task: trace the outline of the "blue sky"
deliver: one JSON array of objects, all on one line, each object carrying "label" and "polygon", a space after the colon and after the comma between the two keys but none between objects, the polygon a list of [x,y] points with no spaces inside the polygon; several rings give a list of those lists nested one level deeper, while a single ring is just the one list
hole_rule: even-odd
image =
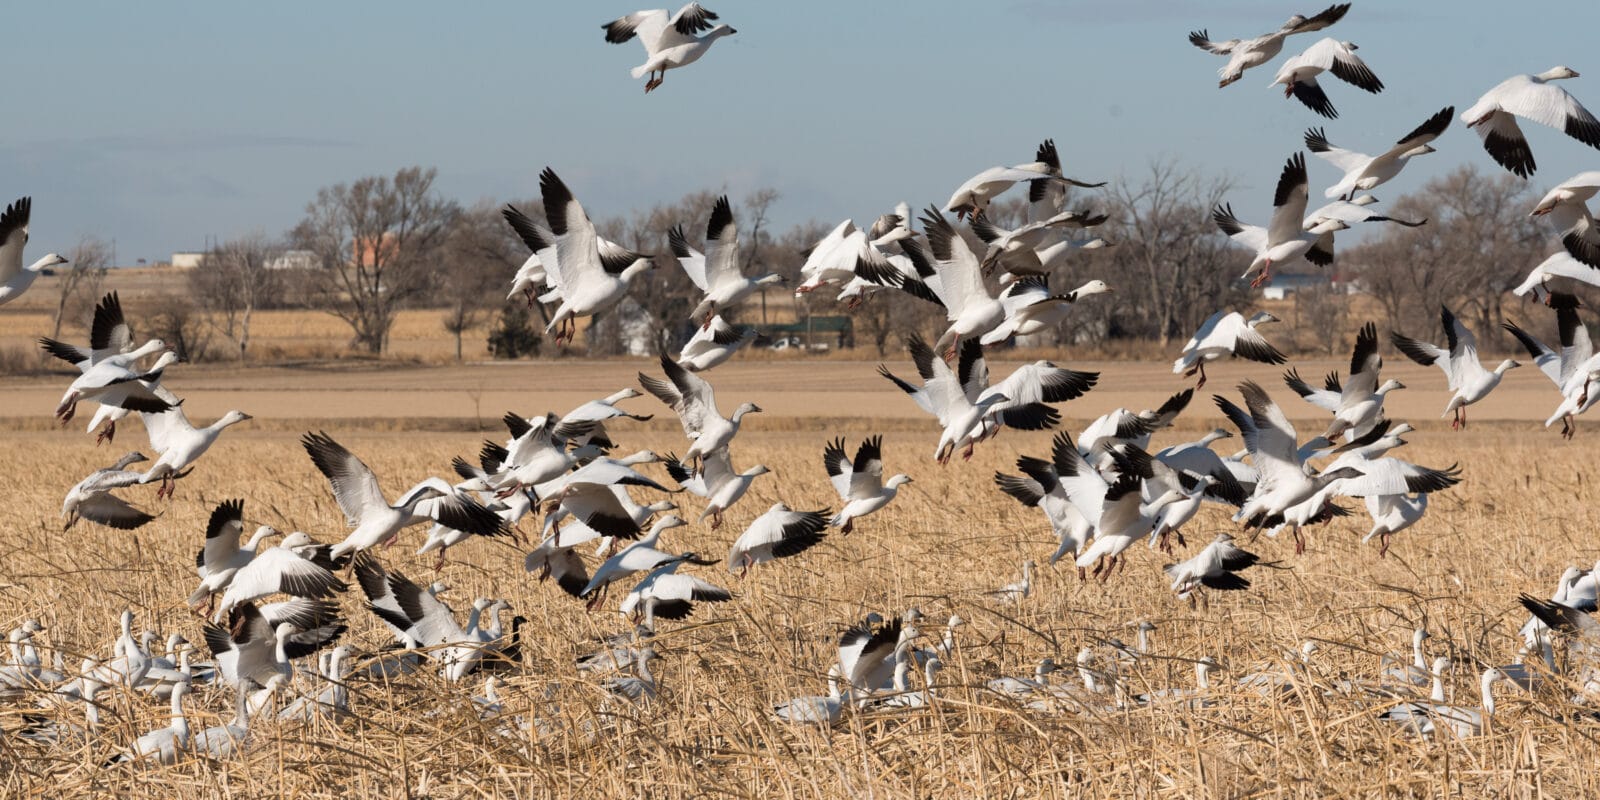
[{"label": "blue sky", "polygon": [[[0,132],[0,196],[34,196],[33,247],[64,250],[84,234],[116,240],[121,263],[199,247],[207,237],[286,230],[320,186],[413,164],[437,166],[441,191],[464,202],[533,196],[539,169],[553,165],[598,218],[705,188],[725,188],[736,195],[765,184],[781,191],[776,223],[872,217],[903,198],[918,207],[945,200],[959,182],[983,167],[1028,161],[1039,139],[1055,137],[1071,175],[1098,180],[1137,174],[1151,158],[1164,157],[1235,178],[1241,188],[1228,198],[1247,219],[1264,218],[1277,172],[1307,126],[1324,125],[1333,143],[1374,153],[1447,104],[1462,110],[1502,78],[1565,64],[1585,74],[1566,88],[1600,111],[1600,6],[1590,3],[1526,5],[1482,2],[1358,2],[1329,34],[1353,42],[1389,88],[1377,97],[1325,79],[1341,118],[1326,122],[1268,87],[1277,61],[1221,91],[1214,84],[1223,60],[1187,45],[1187,31],[1205,26],[1216,39],[1265,33],[1293,12],[1315,13],[1328,3],[1124,1],[708,3],[739,32],[648,97],[627,71],[644,59],[638,44],[607,45],[600,24],[635,9],[632,3],[483,2],[373,3],[54,2],[7,8],[8,44],[0,50],[10,108]],[[1497,171],[1470,131],[1458,125],[1378,196],[1386,201],[1465,161]],[[1600,164],[1600,154],[1550,129],[1530,130],[1541,187]],[[1313,163],[1313,185],[1335,181],[1331,166]],[[1323,33],[1291,38],[1286,54],[1309,45]]]}]

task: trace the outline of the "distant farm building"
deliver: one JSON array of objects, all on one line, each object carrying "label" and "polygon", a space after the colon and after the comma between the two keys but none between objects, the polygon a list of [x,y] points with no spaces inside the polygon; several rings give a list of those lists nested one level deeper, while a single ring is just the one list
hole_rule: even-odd
[{"label": "distant farm building", "polygon": [[205,258],[205,252],[190,251],[188,252],[173,252],[169,262],[171,267],[181,269],[193,269],[199,267]]}]

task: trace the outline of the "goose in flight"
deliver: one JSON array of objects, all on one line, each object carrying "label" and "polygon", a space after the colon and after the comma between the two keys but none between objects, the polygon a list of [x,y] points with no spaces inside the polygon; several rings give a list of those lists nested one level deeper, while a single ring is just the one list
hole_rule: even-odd
[{"label": "goose in flight", "polygon": [[1492,88],[1462,114],[1462,121],[1479,132],[1485,149],[1498,164],[1520,177],[1529,178],[1537,169],[1533,154],[1515,118],[1520,117],[1557,129],[1585,144],[1600,149],[1600,121],[1563,88],[1553,85],[1552,81],[1579,77],[1579,73],[1565,66],[1557,66],[1538,75],[1515,75]]},{"label": "goose in flight", "polygon": [[1211,42],[1207,29],[1191,32],[1188,38],[1191,44],[1210,53],[1228,57],[1228,63],[1219,70],[1219,89],[1239,80],[1247,69],[1263,64],[1274,58],[1281,52],[1285,39],[1290,35],[1321,30],[1339,21],[1349,11],[1350,3],[1334,4],[1310,18],[1297,14],[1291,17],[1277,30],[1251,39],[1233,39],[1221,42]]},{"label": "goose in flight", "polygon": [[589,600],[588,607],[592,611],[604,598],[603,590],[612,583],[637,573],[651,570],[673,559],[682,558],[696,564],[707,565],[715,562],[688,556],[676,556],[658,549],[661,535],[668,529],[685,526],[689,524],[675,515],[670,514],[657,519],[648,533],[605,561],[595,570],[588,583],[578,595]]},{"label": "goose in flight", "polygon": [[1040,459],[1025,456],[1018,459],[1017,466],[1025,475],[1019,476],[996,472],[993,479],[998,488],[1027,507],[1036,507],[1043,512],[1058,540],[1058,547],[1048,561],[1053,565],[1065,555],[1078,556],[1088,541],[1094,527],[1071,501],[1050,462]]},{"label": "goose in flight", "polygon": [[1125,444],[1107,449],[1112,468],[1104,473],[1095,469],[1065,432],[1060,432],[1053,441],[1052,462],[1056,480],[1063,486],[1068,498],[1094,529],[1094,539],[1075,561],[1081,578],[1086,567],[1095,565],[1094,576],[1104,582],[1120,561],[1124,552],[1139,538],[1145,536],[1156,526],[1159,514],[1164,507],[1185,497],[1182,491],[1170,488],[1148,502],[1142,502],[1145,480],[1154,477],[1150,456],[1137,446]]},{"label": "goose in flight", "polygon": [[1377,213],[1365,207],[1378,202],[1377,198],[1369,194],[1362,194],[1350,200],[1335,200],[1308,214],[1302,226],[1307,232],[1322,230],[1316,245],[1317,249],[1328,252],[1334,252],[1334,223],[1342,223],[1346,229],[1358,223],[1375,222],[1389,222],[1406,227],[1415,228],[1427,224],[1426,218],[1414,222]]},{"label": "goose in flight", "polygon": [[619,606],[619,612],[630,616],[647,630],[654,630],[654,619],[682,620],[691,616],[695,602],[724,602],[733,598],[730,591],[693,576],[677,573],[678,568],[695,557],[694,553],[684,553],[654,569],[630,591]]},{"label": "goose in flight", "polygon": [[1535,217],[1545,217],[1561,237],[1563,246],[1572,257],[1593,268],[1600,269],[1600,230],[1586,204],[1600,190],[1600,171],[1586,171],[1566,180],[1554,187],[1542,197],[1530,214]]},{"label": "goose in flight", "polygon": [[1005,311],[1005,318],[1002,323],[979,339],[980,344],[987,345],[1001,343],[1015,336],[1026,336],[1053,329],[1065,319],[1080,298],[1114,291],[1100,279],[1091,280],[1066,294],[1051,294],[1046,278],[1029,276],[1011,283],[998,299]]},{"label": "goose in flight", "polygon": [[928,243],[929,265],[938,278],[937,282],[929,285],[944,307],[950,324],[935,343],[935,349],[944,351],[946,359],[953,358],[961,337],[980,337],[1000,325],[1005,317],[1005,308],[991,294],[984,282],[978,258],[945,217],[936,209],[930,207],[921,218]]},{"label": "goose in flight", "polygon": [[1216,538],[1195,556],[1185,561],[1164,565],[1163,570],[1172,581],[1170,588],[1182,599],[1189,600],[1192,605],[1201,589],[1240,590],[1249,588],[1251,582],[1237,573],[1258,563],[1259,557],[1235,545],[1233,537],[1227,533],[1219,533]]},{"label": "goose in flight", "polygon": [[1237,357],[1267,364],[1283,364],[1287,359],[1261,335],[1257,326],[1282,320],[1267,312],[1258,312],[1246,318],[1238,311],[1217,311],[1205,320],[1183,348],[1180,358],[1173,363],[1173,374],[1181,373],[1186,377],[1199,376],[1195,389],[1203,389],[1206,380],[1205,363],[1229,357]]},{"label": "goose in flight", "polygon": [[1345,173],[1338,182],[1324,191],[1325,198],[1353,198],[1358,191],[1368,191],[1391,180],[1400,173],[1412,158],[1437,151],[1429,143],[1437,138],[1448,128],[1454,109],[1452,105],[1441,110],[1402,138],[1390,149],[1378,155],[1373,156],[1337,147],[1331,144],[1321,128],[1307,130],[1304,136],[1305,146],[1312,152]]},{"label": "goose in flight", "polygon": [[724,513],[746,493],[756,477],[772,472],[767,466],[758,464],[742,472],[734,472],[728,451],[725,447],[704,457],[699,470],[692,470],[670,453],[663,461],[669,475],[687,491],[708,500],[700,519],[712,517],[712,530],[720,528]]},{"label": "goose in flight", "polygon": [[[909,394],[918,405],[936,417],[943,429],[934,454],[935,461],[946,465],[956,449],[965,446],[964,458],[970,458],[977,439],[982,436],[985,417],[992,408],[1010,400],[1008,396],[997,392],[985,394],[980,400],[971,396],[945,361],[937,356],[917,334],[913,333],[906,343],[924,383],[920,389],[896,377],[880,364],[879,373]],[[967,358],[962,364],[971,363]]]},{"label": "goose in flight", "polygon": [[1334,411],[1334,419],[1323,436],[1330,441],[1347,432],[1353,432],[1356,437],[1362,436],[1383,419],[1383,401],[1389,391],[1406,388],[1400,381],[1390,380],[1380,387],[1378,380],[1383,361],[1378,352],[1378,343],[1375,324],[1368,322],[1359,330],[1352,352],[1349,375],[1342,388],[1339,404]]},{"label": "goose in flight", "polygon": [[850,534],[856,519],[867,516],[885,507],[894,500],[900,487],[913,482],[906,474],[895,474],[885,481],[883,477],[882,436],[873,436],[864,440],[857,449],[853,460],[847,458],[843,436],[836,439],[824,447],[823,456],[824,466],[836,491],[844,504],[838,513],[829,521],[829,525],[840,528],[842,533]]},{"label": "goose in flight", "polygon": [[685,369],[691,372],[701,372],[709,370],[727,361],[742,348],[754,341],[758,334],[753,326],[736,326],[729,323],[719,315],[712,315],[705,324],[696,328],[695,332],[679,352],[677,362]]},{"label": "goose in flight", "polygon": [[504,525],[501,518],[439,478],[431,477],[413,486],[393,506],[387,501],[373,471],[356,456],[325,433],[307,433],[300,440],[313,463],[329,482],[336,501],[352,530],[344,540],[331,548],[330,557],[337,558],[347,553],[359,552],[395,538],[404,528],[427,522],[439,522],[450,528],[476,535],[493,535]]},{"label": "goose in flight", "polygon": [[49,253],[30,265],[23,265],[23,249],[28,241],[29,223],[31,212],[31,197],[23,197],[10,204],[0,214],[0,307],[14,300],[28,290],[41,272],[50,267],[68,263],[67,259],[55,253]]},{"label": "goose in flight", "polygon": [[638,11],[603,25],[606,42],[616,44],[624,43],[637,36],[646,51],[647,61],[631,70],[633,79],[651,75],[644,88],[647,94],[662,85],[667,70],[686,66],[702,57],[717,39],[738,32],[727,24],[711,25],[719,17],[696,2],[690,2],[671,15],[666,9]]},{"label": "goose in flight", "polygon": [[666,376],[666,381],[641,373],[637,375],[644,389],[673,409],[679,417],[685,433],[692,443],[684,458],[698,467],[706,455],[726,448],[738,433],[744,417],[749,413],[763,411],[757,404],[746,402],[736,408],[730,417],[723,418],[717,408],[714,390],[710,383],[662,354],[660,364]]},{"label": "goose in flight", "polygon": [[107,359],[91,366],[71,383],[55,410],[55,417],[63,426],[74,417],[79,402],[88,398],[101,404],[143,413],[159,413],[176,408],[176,404],[165,399],[170,393],[158,393],[154,387],[167,367],[182,360],[175,352],[168,350],[147,370],[140,369],[134,362],[117,359]]},{"label": "goose in flight", "polygon": [[1273,264],[1281,265],[1303,258],[1321,267],[1333,263],[1334,253],[1318,247],[1319,237],[1324,233],[1349,227],[1341,221],[1332,220],[1310,231],[1302,229],[1308,199],[1307,176],[1303,154],[1297,152],[1287,160],[1275,190],[1272,216],[1267,228],[1242,223],[1235,215],[1230,205],[1217,204],[1212,213],[1213,221],[1225,235],[1255,252],[1254,258],[1241,278],[1248,277],[1259,268],[1260,273],[1251,283],[1252,289],[1270,283]]},{"label": "goose in flight", "polygon": [[1571,294],[1557,292],[1551,294],[1548,304],[1557,311],[1557,323],[1561,347],[1559,355],[1513,323],[1503,323],[1503,327],[1516,337],[1534,360],[1537,367],[1556,385],[1562,396],[1562,402],[1544,424],[1547,428],[1559,419],[1563,422],[1562,437],[1570,440],[1576,433],[1575,418],[1600,402],[1600,356],[1595,355],[1587,328],[1578,316],[1579,300]]},{"label": "goose in flight", "polygon": [[554,236],[554,243],[536,239],[528,244],[538,253],[553,247],[556,253],[556,268],[548,274],[557,284],[561,302],[546,327],[546,334],[560,326],[555,341],[573,342],[578,318],[597,314],[613,307],[625,296],[632,280],[655,265],[650,255],[637,253],[600,238],[582,206],[553,170],[547,167],[540,174],[541,195],[550,234]]},{"label": "goose in flight", "polygon": [[62,507],[62,515],[66,520],[62,530],[68,530],[81,518],[106,526],[124,530],[137,529],[156,517],[139,509],[112,494],[112,490],[138,484],[143,473],[126,469],[129,465],[149,460],[140,452],[130,452],[108,467],[94,471],[68,491]]},{"label": "goose in flight", "polygon": [[[905,209],[907,216],[896,214],[886,214],[879,217],[867,232],[862,231],[849,219],[842,221],[820,240],[801,253],[806,259],[800,270],[803,281],[796,289],[796,295],[806,294],[825,284],[829,285],[854,283],[859,277],[857,273],[858,263],[863,258],[872,259],[877,256],[890,262],[897,257],[884,253],[882,249],[896,242],[902,242],[914,235],[908,225],[909,209]],[[859,304],[858,297],[853,299],[852,306]]]},{"label": "goose in flight", "polygon": [[[509,497],[525,487],[540,485],[564,475],[582,460],[599,457],[603,452],[600,446],[594,443],[569,449],[579,437],[593,434],[596,420],[566,422],[559,420],[552,414],[526,419],[514,412],[508,412],[501,418],[511,437],[502,447],[486,441],[480,451],[480,464],[485,466],[482,482],[502,498]],[[472,470],[454,464],[459,475]],[[479,488],[475,482],[471,487]]]},{"label": "goose in flight", "polygon": [[1530,271],[1521,284],[1511,290],[1514,295],[1525,298],[1531,293],[1534,300],[1547,304],[1552,296],[1550,284],[1552,278],[1563,278],[1594,286],[1600,286],[1600,270],[1583,263],[1564,250],[1559,250],[1543,260]]},{"label": "goose in flight", "polygon": [[1010,167],[996,166],[985,169],[967,180],[953,193],[944,210],[957,214],[958,220],[981,214],[994,197],[1004,192],[1019,182],[1045,181],[1086,188],[1104,187],[1105,182],[1091,183],[1063,176],[1057,149],[1052,139],[1047,139],[1037,147],[1035,161]]},{"label": "goose in flight", "polygon": [[1043,220],[1025,223],[1014,229],[1005,229],[994,224],[985,214],[974,217],[971,224],[972,232],[988,246],[980,261],[984,274],[990,274],[998,266],[1003,266],[1009,275],[1046,274],[1044,260],[1039,251],[1069,230],[1081,230],[1105,224],[1109,216],[1084,210],[1057,213]]},{"label": "goose in flight", "polygon": [[[168,349],[161,339],[151,339],[138,348],[133,348],[131,327],[126,323],[118,292],[113,291],[104,296],[96,305],[92,319],[89,345],[85,347],[71,344],[46,337],[37,341],[43,350],[58,359],[72,364],[85,374],[93,367],[104,362],[130,366],[147,356]],[[87,428],[91,432],[102,427],[95,444],[113,441],[117,423],[131,412],[127,409],[103,404]],[[153,381],[150,388],[161,399],[175,406],[181,401]]]},{"label": "goose in flight", "polygon": [[310,599],[323,599],[347,589],[347,585],[335,577],[327,565],[302,555],[298,550],[315,544],[307,534],[297,531],[284,538],[278,546],[261,551],[244,566],[231,573],[225,570],[209,574],[201,588],[189,599],[193,605],[199,595],[210,596],[216,591],[206,584],[225,581],[226,589],[217,605],[214,622],[219,622],[230,610],[244,602],[252,602],[274,594],[284,594]]},{"label": "goose in flight", "polygon": [[214,445],[224,430],[234,425],[253,419],[251,415],[238,410],[231,410],[209,425],[199,428],[192,425],[181,407],[175,406],[166,411],[158,413],[140,412],[152,448],[159,453],[157,460],[140,478],[140,484],[161,480],[156,497],[166,496],[170,498],[175,490],[175,482],[190,473],[192,465]]},{"label": "goose in flight", "polygon": [[256,557],[265,539],[278,533],[273,527],[262,524],[242,547],[240,541],[243,531],[243,499],[223,500],[212,511],[207,522],[205,543],[196,555],[196,572],[202,580],[201,587],[188,599],[192,607],[204,600],[206,605],[200,612],[202,616],[210,616],[214,594],[226,588],[236,574]]},{"label": "goose in flight", "polygon": [[776,559],[799,554],[821,542],[826,535],[824,531],[829,525],[829,511],[825,509],[814,511],[794,511],[780,501],[752,522],[730,548],[726,564],[729,571],[743,578],[750,567]]},{"label": "goose in flight", "polygon": [[896,656],[903,651],[917,634],[914,628],[904,626],[899,616],[884,622],[879,621],[878,615],[874,614],[846,630],[840,637],[838,648],[840,672],[845,684],[855,691],[869,692],[891,681]]},{"label": "goose in flight", "polygon": [[1446,375],[1448,387],[1454,392],[1443,414],[1454,414],[1452,429],[1459,430],[1467,426],[1466,407],[1483,399],[1499,385],[1506,371],[1522,365],[1513,359],[1505,359],[1492,371],[1486,370],[1480,361],[1474,336],[1447,307],[1440,305],[1440,321],[1446,336],[1447,347],[1443,348],[1405,336],[1397,332],[1391,334],[1392,343],[1410,359],[1422,366],[1438,366]]},{"label": "goose in flight", "polygon": [[1380,93],[1384,88],[1383,83],[1354,51],[1359,49],[1354,43],[1341,41],[1328,37],[1320,40],[1299,54],[1288,59],[1281,66],[1271,86],[1283,85],[1285,98],[1294,97],[1311,110],[1326,118],[1337,118],[1338,114],[1317,80],[1317,75],[1330,71],[1337,78],[1373,94]]},{"label": "goose in flight", "polygon": [[259,607],[247,601],[230,610],[226,627],[208,622],[204,625],[204,640],[215,660],[219,674],[226,683],[238,686],[249,680],[264,687],[274,676],[291,676],[291,661],[316,652],[331,643],[346,630],[347,626],[338,616],[339,606],[331,601],[296,599]]},{"label": "goose in flight", "polygon": [[785,278],[781,274],[770,273],[757,278],[746,277],[741,271],[740,252],[737,230],[728,196],[722,195],[714,204],[705,234],[706,252],[702,253],[690,246],[680,224],[669,231],[669,246],[684,271],[705,296],[691,313],[691,319],[701,322],[703,327],[710,327],[712,316],[737,304],[767,285],[784,283]]}]

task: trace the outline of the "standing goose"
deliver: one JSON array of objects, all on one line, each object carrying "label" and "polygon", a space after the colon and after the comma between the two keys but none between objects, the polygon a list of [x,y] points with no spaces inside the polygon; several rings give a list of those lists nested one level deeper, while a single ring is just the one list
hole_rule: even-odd
[{"label": "standing goose", "polygon": [[825,536],[824,529],[829,526],[828,510],[810,511],[793,511],[780,501],[752,522],[730,548],[726,564],[730,573],[738,573],[742,579],[751,566],[798,554],[820,543]]},{"label": "standing goose", "polygon": [[1341,41],[1328,37],[1320,40],[1299,54],[1288,59],[1281,66],[1271,86],[1283,85],[1285,97],[1294,97],[1311,110],[1325,118],[1337,118],[1338,114],[1317,81],[1317,76],[1328,71],[1338,78],[1373,94],[1380,93],[1384,88],[1383,83],[1354,51],[1359,49],[1354,43]]},{"label": "standing goose", "polygon": [[1206,29],[1192,32],[1187,36],[1191,44],[1210,53],[1229,57],[1227,64],[1219,70],[1220,80],[1218,86],[1222,88],[1239,80],[1247,69],[1266,63],[1279,54],[1287,37],[1294,34],[1322,30],[1339,21],[1349,11],[1350,3],[1334,4],[1310,18],[1297,14],[1291,17],[1277,30],[1251,39],[1233,39],[1222,42],[1212,42]]},{"label": "standing goose", "polygon": [[727,196],[723,194],[714,204],[706,232],[706,252],[702,254],[689,245],[681,225],[669,230],[669,246],[685,272],[705,296],[691,313],[691,318],[707,328],[719,310],[725,310],[744,300],[764,286],[785,282],[782,274],[770,273],[757,278],[749,278],[741,273],[739,241],[732,211]]},{"label": "standing goose", "polygon": [[1095,183],[1085,182],[1063,176],[1057,149],[1052,139],[1047,139],[1036,148],[1036,161],[1011,167],[996,166],[984,170],[965,181],[952,195],[944,210],[957,214],[958,218],[975,217],[983,212],[994,197],[1004,192],[1019,182],[1041,181],[1085,188],[1104,187],[1104,182]]},{"label": "standing goose", "polygon": [[1352,199],[1358,191],[1367,191],[1389,181],[1399,174],[1411,158],[1437,151],[1428,143],[1439,137],[1448,127],[1455,110],[1453,106],[1443,109],[1403,137],[1393,147],[1381,154],[1374,156],[1343,149],[1330,144],[1322,129],[1309,129],[1304,136],[1305,145],[1311,151],[1345,173],[1339,182],[1325,190],[1324,195],[1330,199],[1342,197],[1347,200]]},{"label": "standing goose", "polygon": [[1467,426],[1466,407],[1481,400],[1497,387],[1508,370],[1521,366],[1519,362],[1511,359],[1504,360],[1492,371],[1486,370],[1480,361],[1474,336],[1447,307],[1440,305],[1440,320],[1447,339],[1447,348],[1440,348],[1435,345],[1407,337],[1397,332],[1391,333],[1391,340],[1398,349],[1413,361],[1423,366],[1438,366],[1444,373],[1453,394],[1444,413],[1453,414],[1452,429],[1459,430]]},{"label": "standing goose", "polygon": [[[556,342],[573,342],[576,334],[576,319],[603,312],[617,305],[626,294],[632,280],[654,266],[650,256],[637,253],[599,238],[593,225],[582,206],[553,170],[547,167],[540,175],[542,201],[557,257],[557,267],[549,275],[557,283],[561,302],[546,327],[546,334],[559,327]],[[535,241],[535,252],[546,249],[553,244]]]},{"label": "standing goose", "polygon": [[823,456],[825,468],[836,491],[845,504],[829,523],[846,534],[852,532],[855,519],[867,516],[885,507],[894,500],[900,487],[913,481],[905,474],[895,474],[886,481],[883,479],[882,436],[873,436],[863,441],[856,451],[853,461],[847,459],[842,436],[831,442],[824,448]]},{"label": "standing goose", "polygon": [[689,372],[700,372],[709,370],[727,361],[742,348],[756,339],[758,332],[753,326],[735,326],[727,322],[719,315],[712,315],[706,324],[699,327],[679,352],[677,362]]},{"label": "standing goose", "polygon": [[1536,205],[1530,216],[1546,218],[1561,237],[1564,248],[1574,258],[1591,267],[1600,269],[1600,229],[1586,204],[1600,189],[1600,171],[1586,171],[1566,180],[1551,189]]},{"label": "standing goose", "polygon": [[307,433],[300,440],[314,464],[330,483],[335,499],[352,530],[343,541],[333,546],[329,553],[332,558],[364,550],[395,538],[404,528],[434,520],[452,529],[479,535],[492,535],[504,525],[501,518],[437,477],[431,477],[415,485],[393,505],[388,503],[374,473],[359,458],[324,433]]},{"label": "standing goose", "polygon": [[1258,326],[1281,319],[1265,311],[1258,312],[1247,318],[1237,311],[1218,311],[1206,319],[1183,348],[1180,358],[1174,362],[1173,373],[1190,377],[1199,374],[1196,390],[1203,388],[1207,379],[1205,371],[1205,363],[1229,357],[1239,357],[1265,364],[1283,364],[1287,359],[1260,334]]},{"label": "standing goose", "polygon": [[1241,278],[1248,277],[1259,268],[1260,273],[1251,283],[1252,289],[1270,283],[1273,264],[1282,265],[1302,258],[1321,267],[1332,263],[1334,254],[1317,246],[1322,233],[1349,227],[1342,222],[1334,220],[1311,231],[1302,230],[1302,225],[1308,199],[1307,176],[1303,154],[1297,152],[1288,159],[1280,176],[1274,196],[1274,210],[1267,228],[1242,223],[1235,215],[1230,205],[1217,205],[1212,212],[1213,221],[1225,235],[1255,252],[1255,256]]},{"label": "standing goose", "polygon": [[1600,148],[1600,121],[1565,90],[1558,86],[1552,85],[1552,81],[1579,77],[1579,73],[1565,66],[1558,66],[1537,75],[1518,75],[1507,79],[1490,90],[1461,115],[1462,121],[1479,132],[1485,149],[1502,167],[1523,178],[1530,177],[1537,169],[1533,154],[1516,120],[1520,117],[1560,130],[1591,147]]},{"label": "standing goose", "polygon": [[660,359],[661,366],[667,377],[667,382],[642,373],[638,374],[642,387],[677,412],[686,435],[693,442],[685,455],[685,460],[699,467],[704,458],[727,447],[735,437],[746,414],[763,410],[757,404],[746,402],[735,409],[731,417],[724,418],[717,409],[714,389],[706,380],[692,373],[663,354]]},{"label": "standing goose", "polygon": [[668,472],[686,491],[706,499],[708,503],[700,518],[712,517],[712,530],[720,528],[723,520],[723,514],[747,492],[755,478],[772,472],[767,466],[758,464],[742,472],[735,472],[726,448],[709,454],[703,461],[699,471],[692,471],[670,453],[664,462]]},{"label": "standing goose", "polygon": [[209,425],[197,429],[192,425],[181,407],[173,407],[162,413],[140,413],[152,447],[160,454],[155,463],[141,476],[140,483],[145,485],[158,479],[162,482],[156,495],[171,497],[175,490],[175,481],[191,472],[190,468],[217,440],[225,429],[233,425],[253,419],[251,415],[232,409]]},{"label": "standing goose", "polygon": [[31,197],[23,197],[9,205],[0,216],[0,306],[10,302],[28,290],[41,272],[49,267],[68,263],[67,259],[55,253],[50,253],[30,265],[24,266],[22,258],[24,247],[28,241],[31,201]]},{"label": "standing goose", "polygon": [[[726,24],[712,26],[711,21],[719,19],[717,15],[701,6],[698,2],[690,2],[671,15],[666,9],[638,11],[603,25],[607,43],[620,44],[638,36],[647,54],[646,62],[630,70],[634,79],[651,75],[644,88],[647,94],[662,85],[667,70],[685,66],[698,60],[717,39],[738,32]],[[710,31],[701,36],[695,35],[703,31]]]},{"label": "standing goose", "polygon": [[1033,583],[1033,571],[1036,567],[1036,562],[1030,559],[1023,562],[1021,566],[1021,574],[1020,579],[988,593],[997,599],[1013,603],[1018,603],[1031,595]]},{"label": "standing goose", "polygon": [[849,690],[841,691],[839,682],[841,675],[839,664],[833,664],[827,674],[828,696],[804,696],[791,699],[773,707],[773,717],[780,721],[796,725],[818,725],[829,728],[838,722],[850,697]]},{"label": "standing goose", "polygon": [[140,452],[130,452],[108,467],[94,471],[68,491],[62,507],[62,516],[67,518],[62,530],[68,530],[81,518],[106,526],[126,530],[137,529],[156,517],[139,509],[112,494],[112,490],[138,484],[142,473],[126,470],[129,465],[149,460]]},{"label": "standing goose", "polygon": [[180,683],[173,688],[170,700],[171,708],[169,725],[142,735],[129,745],[128,750],[112,758],[107,764],[132,761],[145,761],[167,765],[176,763],[182,753],[189,748],[190,730],[183,708],[183,700],[191,691],[189,683]]}]

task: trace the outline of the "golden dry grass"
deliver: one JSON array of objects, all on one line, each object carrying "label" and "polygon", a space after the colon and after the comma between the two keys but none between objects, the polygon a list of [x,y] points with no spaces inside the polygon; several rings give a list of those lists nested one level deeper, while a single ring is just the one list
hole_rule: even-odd
[{"label": "golden dry grass", "polygon": [[[700,573],[735,590],[733,602],[701,606],[689,624],[660,623],[662,697],[649,708],[600,710],[601,692],[571,666],[589,639],[629,627],[613,610],[587,614],[578,602],[521,571],[521,549],[479,540],[457,548],[444,572],[458,609],[475,596],[507,597],[528,619],[525,674],[509,679],[508,713],[542,722],[546,735],[479,722],[468,699],[482,687],[419,676],[393,686],[353,685],[354,722],[305,728],[261,724],[253,751],[227,764],[197,758],[159,769],[99,768],[98,763],[141,732],[165,723],[165,704],[111,696],[101,733],[85,747],[44,750],[9,736],[0,739],[0,794],[7,796],[264,796],[893,797],[1598,796],[1596,723],[1567,721],[1566,690],[1533,697],[1506,688],[1488,736],[1416,742],[1384,727],[1370,701],[1322,695],[1339,677],[1373,677],[1381,653],[1405,650],[1410,628],[1426,615],[1433,653],[1453,656],[1452,697],[1472,706],[1478,671],[1515,655],[1519,591],[1546,593],[1565,564],[1594,562],[1595,492],[1584,478],[1588,447],[1564,444],[1529,423],[1479,425],[1460,435],[1428,425],[1405,455],[1427,465],[1465,464],[1466,480],[1437,499],[1427,519],[1398,537],[1388,559],[1356,541],[1367,525],[1352,519],[1311,533],[1311,551],[1296,559],[1288,542],[1260,539],[1252,547],[1288,568],[1252,570],[1255,586],[1195,610],[1171,597],[1157,568],[1164,559],[1140,546],[1109,586],[1080,583],[1071,569],[1044,570],[1033,596],[1013,608],[983,594],[1014,579],[1021,559],[1044,560],[1055,545],[1041,516],[993,490],[990,476],[1023,452],[1043,454],[1047,435],[1009,433],[979,449],[976,459],[941,469],[926,459],[934,439],[926,424],[893,423],[885,444],[890,467],[917,478],[894,506],[799,557],[757,568],[743,582],[714,567]],[[1,537],[0,627],[37,616],[49,629],[39,638],[72,654],[108,655],[120,609],[133,608],[140,626],[201,640],[199,625],[183,605],[208,510],[222,498],[245,497],[247,520],[341,539],[342,519],[292,433],[243,428],[226,436],[155,522],[133,535],[84,524],[63,534],[56,515],[61,491],[112,455],[76,432],[15,432],[0,445],[14,492]],[[1029,712],[980,689],[994,675],[1027,673],[1045,655],[1068,664],[1080,647],[1133,636],[1129,623],[1145,618],[1159,625],[1153,657],[1131,679],[1132,690],[1193,685],[1192,659],[1211,654],[1224,664],[1223,686],[1310,638],[1323,642],[1309,681],[1280,701],[1220,689],[1207,709],[1139,708],[1087,717]],[[833,731],[788,727],[768,719],[773,702],[820,693],[839,629],[873,610],[890,615],[913,605],[925,612],[930,641],[951,612],[968,619],[932,711],[854,714]],[[736,445],[737,464],[773,467],[715,533],[702,524],[668,533],[668,545],[720,556],[745,523],[780,499],[797,508],[835,506],[818,454],[832,434],[855,438],[881,428],[874,421],[819,423],[799,415],[752,421]],[[334,419],[328,430],[373,465],[390,493],[476,449],[475,434],[353,432]],[[625,448],[683,449],[679,432],[654,424],[618,429]],[[352,624],[347,640],[371,648],[388,639],[353,591],[343,601]],[[380,556],[393,569],[430,580],[431,556],[413,557],[420,529]],[[209,689],[189,704],[197,726],[232,716],[229,696]],[[1198,401],[1183,430],[1162,432],[1158,445],[1191,439],[1216,416]],[[1222,510],[1208,509],[1189,529],[1191,547],[1229,526]],[[868,414],[906,401],[880,390]],[[1092,394],[1083,402],[1098,412],[1111,403]]]}]

